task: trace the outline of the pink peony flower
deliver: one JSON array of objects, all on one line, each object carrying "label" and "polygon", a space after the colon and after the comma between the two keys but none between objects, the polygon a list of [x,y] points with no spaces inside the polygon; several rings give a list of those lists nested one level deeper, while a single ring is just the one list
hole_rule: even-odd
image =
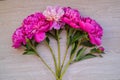
[{"label": "pink peony flower", "polygon": [[103,34],[103,30],[101,26],[94,20],[93,20],[90,18],[84,18],[83,20],[78,23],[81,25],[80,28],[81,29],[87,32],[89,36],[90,40],[91,43],[97,45],[101,45],[101,39]]},{"label": "pink peony flower", "polygon": [[43,13],[43,14],[47,19],[49,21],[53,21],[53,25],[51,26],[51,30],[53,28],[58,30],[64,25],[62,21],[61,23],[61,18],[64,14],[64,10],[60,7],[56,6],[52,7],[53,6],[48,6],[47,8]]},{"label": "pink peony flower", "polygon": [[73,28],[79,28],[80,27],[79,23],[80,19],[80,14],[78,10],[73,9],[69,7],[65,7],[64,9],[65,13],[62,18],[62,21],[69,25]]},{"label": "pink peony flower", "polygon": [[16,48],[20,47],[23,43],[24,46],[26,43],[26,38],[24,37],[26,37],[23,30],[23,27],[21,27],[17,29],[16,30],[13,34],[12,37],[13,47]]},{"label": "pink peony flower", "polygon": [[[50,28],[52,24],[52,22],[46,20],[45,16],[41,13],[37,13],[33,14],[24,19],[23,24],[24,29],[28,39],[30,39],[35,38],[35,40],[37,40],[38,43],[39,39],[38,41],[35,36],[38,35],[39,35],[40,32],[47,32]],[[42,40],[40,40],[40,41],[41,41]]]}]

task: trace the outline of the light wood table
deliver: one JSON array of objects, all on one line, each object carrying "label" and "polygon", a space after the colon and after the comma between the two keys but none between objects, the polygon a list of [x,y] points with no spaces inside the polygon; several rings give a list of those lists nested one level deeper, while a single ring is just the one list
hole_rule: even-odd
[{"label": "light wood table", "polygon": [[[103,58],[97,58],[91,59],[76,63],[75,64],[70,66],[66,74],[65,75],[63,80],[120,80],[120,0],[0,0],[0,80],[55,80],[53,75],[51,73],[36,56],[30,55],[22,55],[23,49],[18,49],[18,50],[11,48],[12,44],[11,37],[12,34],[18,26],[20,26],[23,19],[28,15],[35,12],[42,11],[47,7],[45,6],[51,5],[70,6],[70,7],[78,9],[81,13],[81,15],[86,16],[90,16],[98,22],[99,22],[104,29],[103,44],[106,50],[106,53]],[[49,53],[49,50],[47,50],[45,45],[41,44],[38,48],[38,50],[44,58],[52,68],[54,67],[52,61],[51,57]],[[65,41],[61,39],[61,45],[64,53],[64,47]],[[54,42],[55,41],[51,42],[51,44],[55,49],[56,45]],[[42,47],[40,46],[43,45]]]}]

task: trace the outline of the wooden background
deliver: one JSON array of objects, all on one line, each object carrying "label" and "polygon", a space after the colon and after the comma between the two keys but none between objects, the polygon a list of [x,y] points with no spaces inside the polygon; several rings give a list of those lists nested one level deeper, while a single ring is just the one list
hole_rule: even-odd
[{"label": "wooden background", "polygon": [[[120,80],[120,0],[0,0],[0,80],[55,80],[54,77],[42,63],[36,56],[30,55],[22,55],[23,50],[21,49],[17,50],[12,48],[11,45],[12,45],[11,38],[12,33],[14,32],[16,28],[18,28],[25,17],[30,14],[39,11],[43,11],[48,5],[52,5],[69,6],[78,9],[81,13],[81,15],[86,16],[90,16],[94,19],[101,24],[104,29],[103,44],[106,50],[106,53],[103,58],[96,58],[83,61],[70,66],[66,74],[65,75],[63,80]],[[38,48],[39,52],[43,52],[41,54],[51,67],[53,68],[52,61],[51,57],[49,53],[49,50],[46,50],[45,46],[42,44],[40,44],[44,46]],[[61,44],[63,50],[65,41],[61,39]],[[55,41],[51,42],[51,44],[55,49],[56,45],[54,42]],[[64,34],[65,33],[61,34],[64,35]]]}]

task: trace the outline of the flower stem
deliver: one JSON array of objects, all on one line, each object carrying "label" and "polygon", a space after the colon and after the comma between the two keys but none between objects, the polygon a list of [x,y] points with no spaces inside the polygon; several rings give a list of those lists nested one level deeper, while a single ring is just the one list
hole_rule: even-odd
[{"label": "flower stem", "polygon": [[64,65],[65,61],[68,51],[68,47],[67,46],[65,53],[61,67],[61,71]]},{"label": "flower stem", "polygon": [[61,72],[64,65],[65,60],[67,55],[69,46],[68,45],[68,29],[66,29],[66,42],[67,40],[66,45],[66,49],[65,53],[61,67]]},{"label": "flower stem", "polygon": [[50,50],[51,54],[53,58],[55,67],[56,73],[57,75],[57,64],[55,56],[53,51],[50,45],[45,41],[46,44]]},{"label": "flower stem", "polygon": [[40,55],[39,56],[37,52],[36,54],[41,60],[44,64],[52,73],[55,77],[57,77],[53,70],[50,68]]},{"label": "flower stem", "polygon": [[60,77],[61,73],[61,62],[60,55],[61,57],[60,52],[60,42],[59,31],[57,29],[57,38],[58,50],[58,77]]},{"label": "flower stem", "polygon": [[59,79],[55,79],[58,80],[62,80],[60,77]]},{"label": "flower stem", "polygon": [[51,71],[54,76],[58,79],[57,75],[55,73],[48,65],[44,60],[38,53],[36,50],[36,49],[32,44],[30,41],[31,40],[27,40],[28,45],[33,49],[35,53],[40,59],[47,68]]},{"label": "flower stem", "polygon": [[62,74],[61,72],[61,77],[63,77],[63,76],[67,70],[74,57],[77,50],[80,44],[80,42],[79,40],[77,47],[77,48],[72,55],[70,59],[65,66],[65,69],[64,67]]}]

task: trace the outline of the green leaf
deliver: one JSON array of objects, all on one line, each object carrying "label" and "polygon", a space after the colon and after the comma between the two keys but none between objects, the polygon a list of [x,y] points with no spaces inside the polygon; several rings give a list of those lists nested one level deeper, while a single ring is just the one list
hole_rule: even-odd
[{"label": "green leaf", "polygon": [[26,50],[23,54],[23,55],[27,54]]},{"label": "green leaf", "polygon": [[67,41],[66,45],[67,44],[68,47],[70,43],[70,38],[68,38]]},{"label": "green leaf", "polygon": [[68,24],[64,24],[66,25],[64,26],[65,30],[68,30],[70,28]]},{"label": "green leaf", "polygon": [[90,41],[82,41],[81,43],[82,45],[87,47],[91,47],[96,46],[94,45],[91,43],[90,42]]},{"label": "green leaf", "polygon": [[70,35],[67,40],[67,45],[70,46],[71,45],[72,37]]},{"label": "green leaf", "polygon": [[28,50],[31,49],[31,48],[28,43],[26,43],[26,47]]},{"label": "green leaf", "polygon": [[64,30],[62,29],[60,29],[59,32],[59,34]]},{"label": "green leaf", "polygon": [[49,45],[50,41],[48,37],[47,38],[46,36],[46,41]]},{"label": "green leaf", "polygon": [[68,36],[71,36],[75,30],[74,28],[69,28]]},{"label": "green leaf", "polygon": [[78,61],[82,58],[84,53],[87,48],[82,47],[77,53],[76,58],[75,60]]},{"label": "green leaf", "polygon": [[71,44],[72,44],[77,41],[83,40],[83,39],[87,40],[88,39],[87,35],[88,36],[85,32],[78,30],[76,30],[75,33],[72,33],[72,37]]},{"label": "green leaf", "polygon": [[67,40],[67,45],[70,46],[71,45],[72,37],[74,29],[69,27],[68,26],[67,34],[67,38],[68,42]]},{"label": "green leaf", "polygon": [[90,53],[83,55],[77,60],[75,59],[69,64],[72,64],[79,61],[88,59],[97,57],[97,56]]},{"label": "green leaf", "polygon": [[76,43],[72,44],[72,50],[71,48],[70,59],[72,55],[73,55],[77,48],[78,44],[78,42],[74,42]]},{"label": "green leaf", "polygon": [[57,40],[57,38],[53,33],[49,32],[47,32],[48,37],[49,35],[53,38]]},{"label": "green leaf", "polygon": [[92,48],[90,52],[92,53],[96,53],[97,51],[96,47],[95,49],[94,47],[93,50]]},{"label": "green leaf", "polygon": [[27,42],[26,47],[25,51],[27,52],[30,51],[34,51],[29,45]]},{"label": "green leaf", "polygon": [[87,54],[82,58],[80,59],[83,60],[92,58],[97,57],[95,55],[91,54]]},{"label": "green leaf", "polygon": [[35,54],[35,52],[33,51],[26,51],[22,54],[24,55],[28,55]]},{"label": "green leaf", "polygon": [[80,39],[80,37],[81,39],[83,34],[79,31],[75,31],[77,32],[73,35],[72,39],[72,43],[73,43]]},{"label": "green leaf", "polygon": [[94,49],[91,49],[90,53],[100,53],[102,52],[98,49],[96,48],[92,48]]},{"label": "green leaf", "polygon": [[34,41],[34,46],[37,47],[39,43],[38,43]]},{"label": "green leaf", "polygon": [[70,46],[71,44],[73,32],[75,29],[72,28],[68,26],[66,27],[67,35],[67,45]]}]

